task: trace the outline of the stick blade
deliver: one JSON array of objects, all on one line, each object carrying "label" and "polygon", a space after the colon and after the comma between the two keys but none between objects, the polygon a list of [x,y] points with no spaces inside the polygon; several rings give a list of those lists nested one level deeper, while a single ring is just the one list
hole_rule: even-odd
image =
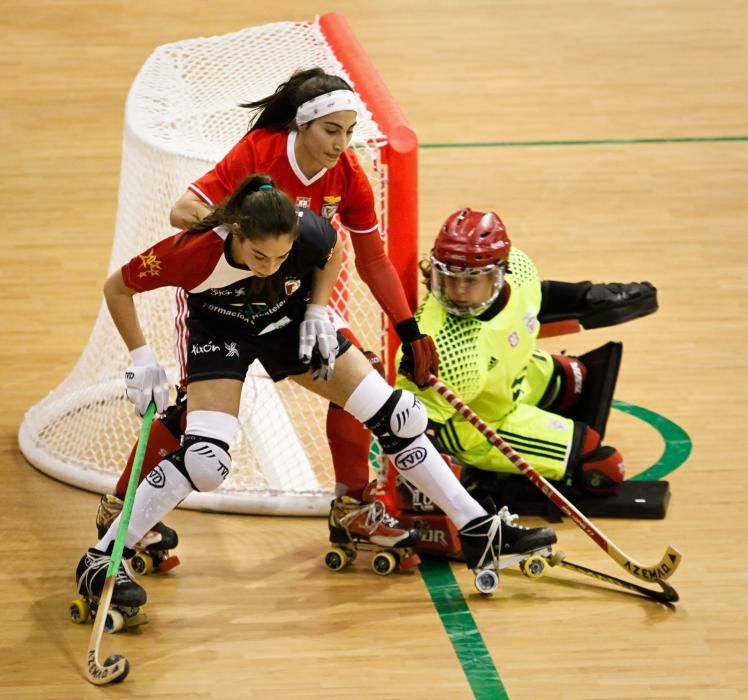
[{"label": "stick blade", "polygon": [[103,666],[98,663],[95,649],[90,649],[87,666],[87,678],[92,684],[99,685],[104,685],[123,681],[129,673],[129,662],[125,657],[118,655],[112,655],[106,659]]},{"label": "stick blade", "polygon": [[682,559],[682,555],[678,550],[671,546],[668,546],[666,553],[658,566],[658,571],[662,571],[658,578],[663,581],[671,577],[679,566]]}]

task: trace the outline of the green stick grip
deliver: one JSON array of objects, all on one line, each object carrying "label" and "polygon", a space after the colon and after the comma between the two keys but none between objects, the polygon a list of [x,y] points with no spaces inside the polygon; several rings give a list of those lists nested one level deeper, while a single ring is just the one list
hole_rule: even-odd
[{"label": "green stick grip", "polygon": [[106,577],[116,576],[121,560],[135,496],[138,485],[146,448],[156,408],[155,403],[151,401],[144,415],[137,447],[121,513],[110,562],[107,571]]}]

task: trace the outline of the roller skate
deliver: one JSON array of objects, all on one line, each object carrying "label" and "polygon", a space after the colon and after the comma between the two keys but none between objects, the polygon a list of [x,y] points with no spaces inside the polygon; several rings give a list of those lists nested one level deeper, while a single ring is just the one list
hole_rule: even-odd
[{"label": "roller skate", "polygon": [[555,532],[550,528],[527,528],[513,524],[518,516],[510,513],[505,506],[496,514],[482,516],[473,520],[458,531],[466,564],[475,574],[475,586],[480,593],[487,594],[491,593],[497,588],[499,579],[498,572],[502,569],[510,567],[518,564],[522,572],[529,577],[537,578],[543,574],[546,560],[553,557],[551,547],[557,540]]},{"label": "roller skate", "polygon": [[[70,604],[70,615],[73,622],[81,624],[96,616],[111,556],[91,547],[80,561],[75,572],[79,596]],[[104,627],[104,631],[112,633],[125,628],[134,627],[147,622],[147,617],[141,609],[147,599],[146,591],[133,580],[124,561],[121,561],[115,580],[113,592]]]},{"label": "roller skate", "polygon": [[[380,499],[363,502],[344,495],[338,497],[331,502],[331,509],[328,520],[331,548],[325,555],[325,564],[331,571],[338,571],[354,561],[359,550],[370,550],[374,552],[371,562],[371,567],[376,574],[384,576],[390,574],[398,568],[405,569],[417,566],[421,562],[414,549],[418,542],[418,533],[414,530],[401,529],[399,522],[387,512],[385,505]],[[363,498],[372,497],[368,486]]]},{"label": "roller skate", "polygon": [[[155,572],[165,572],[177,566],[180,562],[177,556],[170,554],[170,550],[176,547],[178,543],[178,536],[176,531],[158,521],[135,546],[135,554],[130,561],[130,565],[136,574],[143,575]],[[96,521],[98,536],[102,538],[122,509],[123,501],[113,495],[104,495],[101,499],[97,514]]]}]

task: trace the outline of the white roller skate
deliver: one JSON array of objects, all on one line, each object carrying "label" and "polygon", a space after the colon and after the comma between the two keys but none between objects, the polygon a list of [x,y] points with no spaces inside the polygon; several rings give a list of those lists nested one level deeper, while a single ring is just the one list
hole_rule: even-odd
[{"label": "white roller skate", "polygon": [[525,575],[536,578],[542,575],[545,567],[544,557],[552,557],[551,547],[557,540],[554,530],[546,527],[538,528],[527,528],[513,524],[518,516],[510,513],[504,506],[496,515],[488,515],[477,518],[465,525],[459,532],[463,555],[467,565],[475,574],[475,586],[480,593],[487,594],[492,593],[498,586],[499,577],[498,572],[502,569],[518,565]]},{"label": "white roller skate", "polygon": [[[90,548],[80,561],[76,570],[77,589],[80,596],[70,604],[70,614],[73,622],[81,624],[96,616],[107,573],[111,558],[109,554]],[[126,627],[134,627],[147,622],[147,618],[141,609],[147,599],[146,590],[133,580],[124,561],[121,561],[116,577],[111,601],[104,628],[106,632],[116,632]]]},{"label": "white roller skate", "polygon": [[[389,575],[398,568],[406,569],[419,565],[420,559],[414,550],[419,538],[417,531],[402,529],[396,519],[387,512],[385,504],[377,499],[367,503],[342,495],[331,501],[331,509],[328,520],[331,548],[325,555],[325,564],[331,571],[338,571],[354,561],[359,550],[370,550],[374,552],[371,563],[373,571],[379,575]],[[368,487],[364,497],[371,493]]]},{"label": "white roller skate", "polygon": [[[177,566],[180,562],[178,557],[170,554],[170,550],[175,548],[178,543],[178,536],[176,531],[158,521],[153,527],[135,546],[135,554],[130,561],[130,565],[136,574],[143,575],[153,572],[165,572]],[[114,495],[104,495],[101,499],[97,513],[96,521],[98,536],[102,538],[122,509],[123,501]]]}]

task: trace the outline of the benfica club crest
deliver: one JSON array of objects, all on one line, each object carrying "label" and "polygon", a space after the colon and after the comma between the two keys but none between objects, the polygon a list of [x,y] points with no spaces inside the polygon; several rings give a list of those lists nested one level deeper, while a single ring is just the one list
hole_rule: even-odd
[{"label": "benfica club crest", "polygon": [[338,196],[323,196],[323,205],[321,211],[322,216],[328,219],[332,219],[336,212],[342,197]]},{"label": "benfica club crest", "polygon": [[297,279],[286,279],[285,282],[285,292],[286,296],[290,296],[299,289],[301,285],[301,281]]}]

